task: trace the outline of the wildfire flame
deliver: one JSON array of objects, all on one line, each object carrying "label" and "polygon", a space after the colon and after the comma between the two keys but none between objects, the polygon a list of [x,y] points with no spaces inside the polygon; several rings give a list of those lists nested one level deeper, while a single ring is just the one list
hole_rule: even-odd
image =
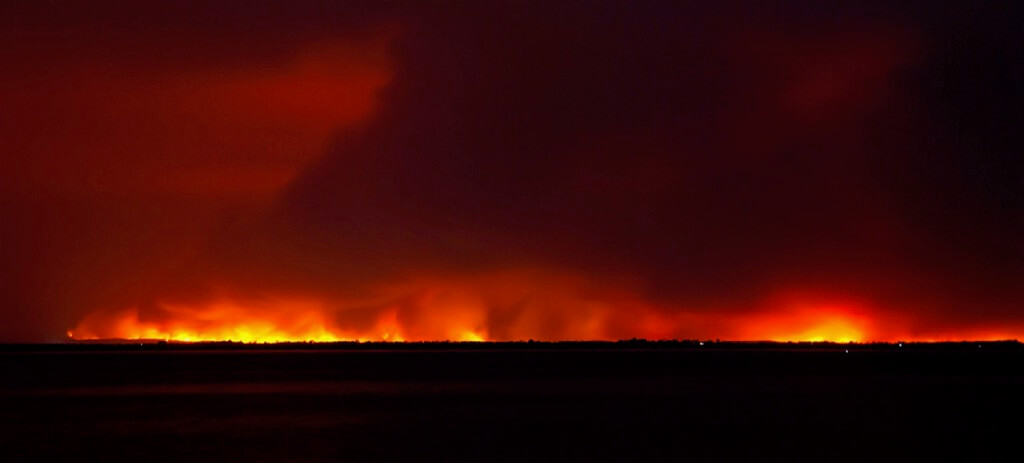
[{"label": "wildfire flame", "polygon": [[886,319],[885,312],[866,305],[820,297],[775,298],[759,310],[740,312],[714,309],[688,310],[651,304],[633,292],[603,288],[572,276],[513,272],[464,279],[424,280],[398,288],[386,288],[372,298],[355,301],[336,301],[292,297],[270,298],[224,298],[201,304],[164,303],[153,307],[93,312],[66,333],[73,340],[158,340],[184,342],[229,341],[249,343],[367,341],[441,341],[571,340],[664,339],[710,339],[833,342],[992,340],[1016,339],[1021,327],[1002,326],[997,330],[964,327],[955,334],[938,331],[912,331],[913,321]]},{"label": "wildfire flame", "polygon": [[755,315],[741,322],[747,339],[763,340],[784,342],[791,341],[821,342],[825,341],[845,343],[850,342],[861,342],[877,340],[873,324],[869,317],[839,308],[825,307],[821,308],[796,310]]}]

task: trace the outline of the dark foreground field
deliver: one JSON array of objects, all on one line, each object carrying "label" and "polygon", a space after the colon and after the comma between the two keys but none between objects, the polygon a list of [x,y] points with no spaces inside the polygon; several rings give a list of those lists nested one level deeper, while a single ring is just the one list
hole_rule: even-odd
[{"label": "dark foreground field", "polygon": [[1024,351],[1016,345],[970,345],[819,348],[631,347],[452,349],[181,349],[172,347],[8,346],[0,353],[0,461],[501,461],[856,460],[913,461],[928,459],[979,461],[1018,455],[1024,412]]}]

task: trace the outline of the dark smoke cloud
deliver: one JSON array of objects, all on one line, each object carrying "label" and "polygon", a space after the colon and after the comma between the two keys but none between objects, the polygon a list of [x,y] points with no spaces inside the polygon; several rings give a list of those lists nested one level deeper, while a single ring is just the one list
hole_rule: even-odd
[{"label": "dark smoke cloud", "polygon": [[[813,287],[875,299],[895,309],[904,302],[936,310],[996,312],[1015,300],[1019,261],[1011,257],[1019,243],[1012,199],[1019,198],[1019,169],[1003,170],[975,158],[986,155],[1012,164],[1011,151],[981,153],[984,147],[962,143],[944,127],[965,114],[949,114],[946,93],[973,93],[972,105],[998,97],[950,74],[961,67],[964,52],[927,35],[934,26],[911,14],[891,12],[882,21],[869,11],[803,5],[743,13],[731,8],[682,7],[654,4],[627,8],[615,4],[589,9],[487,8],[413,18],[394,47],[399,68],[396,81],[384,96],[382,114],[365,129],[342,136],[335,148],[290,189],[282,209],[305,231],[322,232],[332,258],[362,267],[380,264],[382,273],[409,266],[428,271],[474,271],[529,262],[568,267],[595,278],[640,277],[648,296],[692,307],[725,300],[741,306],[783,286]],[[970,40],[983,41],[999,31],[971,31]],[[1007,143],[1008,133],[989,133],[990,143]],[[935,80],[948,82],[940,93]]]}]

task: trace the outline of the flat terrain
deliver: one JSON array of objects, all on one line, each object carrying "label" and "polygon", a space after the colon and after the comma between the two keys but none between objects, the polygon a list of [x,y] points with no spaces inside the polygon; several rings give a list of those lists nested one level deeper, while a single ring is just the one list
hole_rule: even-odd
[{"label": "flat terrain", "polygon": [[947,346],[786,348],[735,347],[667,347],[565,346],[445,348],[234,348],[219,346],[197,349],[168,346],[5,346],[0,353],[0,459],[7,461],[484,461],[850,460],[915,461],[927,458],[958,461],[992,460],[1019,448],[1024,414],[1024,352],[1019,345],[960,344]]}]

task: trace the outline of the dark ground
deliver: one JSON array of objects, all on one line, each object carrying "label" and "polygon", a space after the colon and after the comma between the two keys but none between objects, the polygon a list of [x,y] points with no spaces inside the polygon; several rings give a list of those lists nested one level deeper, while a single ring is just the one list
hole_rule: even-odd
[{"label": "dark ground", "polygon": [[960,344],[933,346],[852,346],[801,347],[734,345],[578,345],[346,347],[234,348],[229,345],[195,348],[168,346],[0,346],[0,461],[498,461],[781,460],[984,461],[1018,456],[1024,413],[1024,350],[1018,344]]}]

